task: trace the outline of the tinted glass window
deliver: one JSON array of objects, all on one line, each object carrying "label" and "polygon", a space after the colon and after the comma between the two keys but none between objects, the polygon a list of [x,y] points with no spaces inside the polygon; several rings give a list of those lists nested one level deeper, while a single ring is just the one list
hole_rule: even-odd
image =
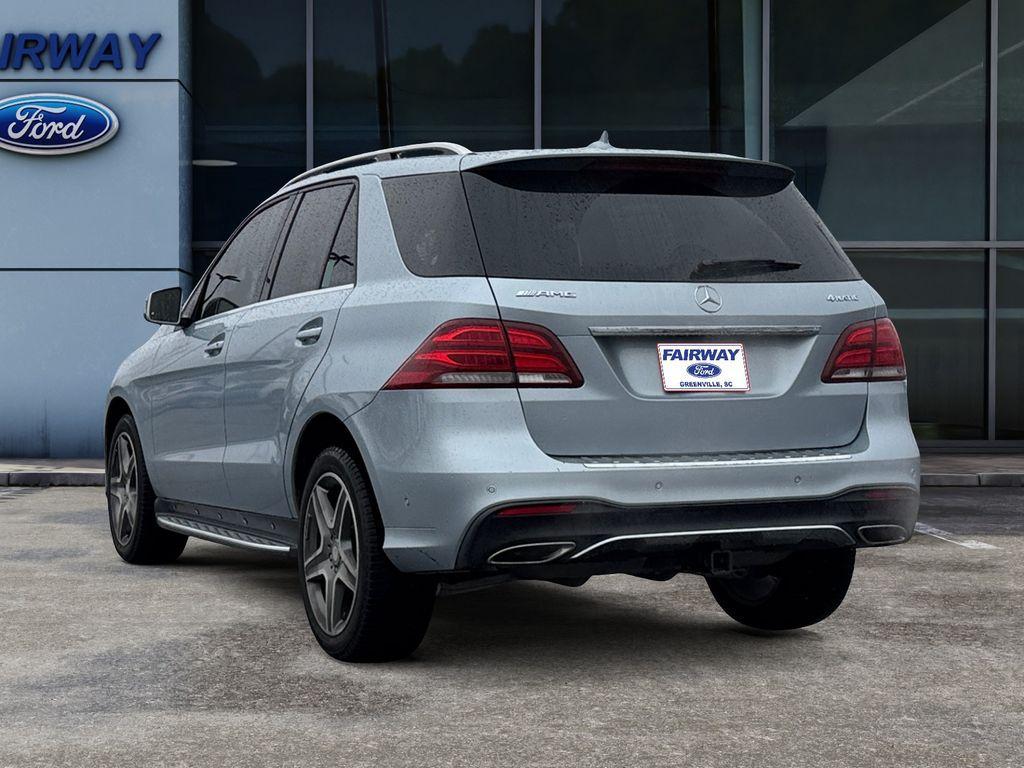
[{"label": "tinted glass window", "polygon": [[738,0],[646,0],[638,3],[619,0],[545,0],[543,4],[543,146],[578,147],[594,141],[605,128],[615,146],[722,151],[755,157],[760,156],[760,3]]},{"label": "tinted glass window", "polygon": [[377,3],[364,0],[315,0],[313,5],[314,19],[314,100],[315,160],[317,164],[378,148],[383,145],[379,129],[377,35],[374,10]]},{"label": "tinted glass window", "polygon": [[998,68],[998,231],[999,237],[1005,239],[1024,239],[1024,43],[1024,2],[1002,2],[998,8],[999,23],[998,40],[1000,52]]},{"label": "tinted glass window", "polygon": [[277,241],[290,201],[282,201],[256,214],[234,237],[207,277],[200,316],[204,318],[250,304],[256,300],[262,288],[265,273]]},{"label": "tinted glass window", "polygon": [[986,0],[859,0],[855,2],[823,2],[819,0],[788,0],[771,4],[771,89],[772,158],[797,170],[796,183],[838,238],[846,240],[968,240],[984,238],[986,174]]},{"label": "tinted glass window", "polygon": [[482,267],[475,240],[460,174],[454,172],[383,179],[382,182],[397,242],[403,259],[408,269],[416,275],[426,276],[482,275]]},{"label": "tinted glass window", "polygon": [[349,200],[345,210],[344,216],[333,243],[323,275],[322,282],[322,287],[330,287],[355,284],[358,229],[358,194],[354,191]]},{"label": "tinted glass window", "polygon": [[[642,164],[572,159],[567,161],[509,163],[463,174],[473,219],[488,276],[577,280],[781,282],[852,280],[857,273],[790,181],[791,175],[779,167],[736,163]],[[568,165],[585,164],[583,169],[569,169]]]},{"label": "tinted glass window", "polygon": [[866,280],[881,294],[901,338],[907,362],[910,418],[918,439],[981,439],[985,433],[985,326],[986,264],[983,252],[862,252],[849,255]]},{"label": "tinted glass window", "polygon": [[387,0],[385,22],[388,45],[389,99],[393,143],[400,144],[437,140],[460,142],[476,150],[533,146],[533,0],[446,0],[442,3],[419,0]]},{"label": "tinted glass window", "polygon": [[302,0],[261,0],[257,6],[250,0],[192,0],[192,93],[194,206],[193,239],[199,241],[224,241],[251,209],[305,167],[305,15]]},{"label": "tinted glass window", "polygon": [[997,366],[996,383],[996,438],[1024,440],[1024,398],[1021,393],[1021,383],[1024,379],[1024,252],[1003,251],[998,253],[996,355]]},{"label": "tinted glass window", "polygon": [[352,186],[346,184],[315,189],[303,195],[292,223],[278,264],[270,297],[275,298],[320,288],[341,218],[352,192]]}]

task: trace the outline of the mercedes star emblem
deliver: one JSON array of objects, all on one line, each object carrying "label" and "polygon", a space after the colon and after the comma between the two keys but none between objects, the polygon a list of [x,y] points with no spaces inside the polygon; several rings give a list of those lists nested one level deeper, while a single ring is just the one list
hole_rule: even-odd
[{"label": "mercedes star emblem", "polygon": [[701,285],[696,288],[695,293],[695,300],[699,308],[708,313],[714,313],[719,311],[722,306],[722,300],[718,291],[710,286],[706,285]]}]

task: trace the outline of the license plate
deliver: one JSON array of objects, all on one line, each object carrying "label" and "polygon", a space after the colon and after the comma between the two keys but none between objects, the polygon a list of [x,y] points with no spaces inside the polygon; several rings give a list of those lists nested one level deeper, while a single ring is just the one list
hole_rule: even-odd
[{"label": "license plate", "polygon": [[743,344],[738,343],[697,343],[671,344],[659,343],[657,347],[663,389],[667,392],[702,391],[745,392],[750,390],[749,377]]}]

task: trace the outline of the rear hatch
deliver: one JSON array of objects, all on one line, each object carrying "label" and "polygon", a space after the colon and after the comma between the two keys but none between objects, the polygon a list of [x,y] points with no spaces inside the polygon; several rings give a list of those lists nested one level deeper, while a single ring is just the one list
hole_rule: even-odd
[{"label": "rear hatch", "polygon": [[720,158],[653,155],[590,155],[544,155],[463,168],[463,180],[484,266],[503,320],[540,324],[555,332],[572,356],[586,383],[580,388],[520,388],[527,425],[540,449],[557,456],[636,456],[811,449],[846,445],[857,437],[866,409],[867,383],[821,383],[821,373],[839,334],[851,323],[875,317],[874,296],[793,184],[790,170],[773,164]]}]

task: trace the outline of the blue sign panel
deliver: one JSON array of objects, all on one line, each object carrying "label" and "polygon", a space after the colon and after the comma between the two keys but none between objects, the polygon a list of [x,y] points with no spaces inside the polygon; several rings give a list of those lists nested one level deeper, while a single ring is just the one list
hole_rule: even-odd
[{"label": "blue sign panel", "polygon": [[0,148],[20,153],[40,155],[57,155],[86,151],[109,141],[117,132],[119,125],[115,112],[100,103],[78,96],[47,93],[16,96],[0,100]]}]

